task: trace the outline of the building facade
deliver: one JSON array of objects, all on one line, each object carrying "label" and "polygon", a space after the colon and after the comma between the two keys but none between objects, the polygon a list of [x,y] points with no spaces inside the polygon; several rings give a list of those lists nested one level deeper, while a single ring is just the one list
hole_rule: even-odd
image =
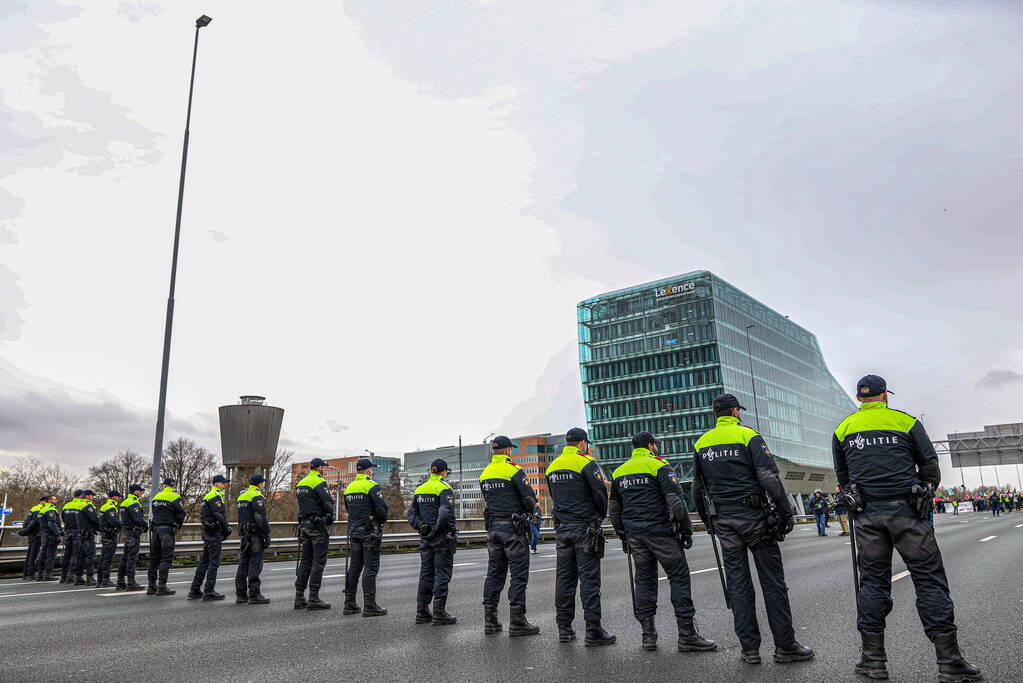
[{"label": "building facade", "polygon": [[[354,479],[357,473],[356,465],[364,456],[353,456],[333,459],[322,458],[327,466],[322,469],[321,473],[331,491],[332,495],[336,495],[338,490],[342,492]],[[388,486],[392,479],[392,472],[394,477],[398,477],[401,471],[401,460],[398,458],[380,457],[375,456],[370,458],[375,464],[373,479],[382,486]],[[291,471],[292,489],[308,473],[310,461],[291,464]]]},{"label": "building facade", "polygon": [[698,271],[596,296],[578,304],[580,367],[590,435],[599,450],[602,465],[609,470],[631,457],[631,436],[646,429],[662,440],[662,452],[685,482],[692,478],[693,443],[715,423],[711,403],[716,395],[733,392],[748,409],[743,421],[762,433],[778,459],[790,492],[808,492],[832,483],[831,436],[836,425],[856,407],[830,373],[813,334],[709,272]]}]

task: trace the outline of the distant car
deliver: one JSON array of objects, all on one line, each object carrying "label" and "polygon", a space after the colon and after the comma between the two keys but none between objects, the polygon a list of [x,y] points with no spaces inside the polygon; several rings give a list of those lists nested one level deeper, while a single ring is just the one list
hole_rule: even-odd
[{"label": "distant car", "polygon": [[25,521],[15,521],[11,522],[10,526],[15,527],[19,526],[23,526],[24,522]]}]

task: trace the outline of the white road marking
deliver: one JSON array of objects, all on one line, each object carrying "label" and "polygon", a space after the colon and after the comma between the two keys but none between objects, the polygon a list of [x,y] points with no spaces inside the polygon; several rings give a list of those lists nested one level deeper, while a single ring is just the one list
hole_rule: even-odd
[{"label": "white road marking", "polygon": [[1023,524],[1018,524],[1014,526],[1016,527],[1014,528],[1018,528],[1023,527]]},{"label": "white road marking", "polygon": [[541,569],[531,570],[530,573],[544,572],[547,571],[553,571],[557,568],[544,568],[546,569]]},{"label": "white road marking", "polygon": [[[699,574],[707,572],[716,571],[716,566],[711,568],[691,571],[690,574],[691,575]],[[669,578],[665,576],[663,577],[659,577],[659,581],[667,580]]]},{"label": "white road marking", "polygon": [[471,566],[479,564],[478,562],[465,562],[461,563],[454,563],[451,567]]},{"label": "white road marking", "polygon": [[985,542],[993,539],[998,537],[996,535],[992,535],[979,540],[979,542]]},{"label": "white road marking", "polygon": [[899,573],[893,576],[892,577],[891,579],[893,582],[906,577],[910,575],[910,573],[908,570]]},{"label": "white road marking", "polygon": [[963,521],[959,521],[958,523],[962,524],[969,523],[970,520],[967,520]]},{"label": "white road marking", "polygon": [[346,574],[342,573],[341,574],[331,575],[325,575],[322,577],[323,579],[334,578],[340,578],[346,576],[344,575]]},{"label": "white road marking", "polygon": [[87,591],[104,590],[100,588],[93,587],[91,588],[65,589],[60,590],[46,591],[31,592],[11,594],[0,595],[0,598],[5,598],[27,596],[43,595],[50,594],[76,592]]}]

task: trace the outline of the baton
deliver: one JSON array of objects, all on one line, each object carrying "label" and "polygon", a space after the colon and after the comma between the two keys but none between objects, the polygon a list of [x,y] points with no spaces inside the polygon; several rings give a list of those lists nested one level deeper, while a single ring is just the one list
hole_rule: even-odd
[{"label": "baton", "polygon": [[730,596],[724,572],[716,537],[716,533],[714,521],[716,517],[716,508],[713,501],[709,495],[709,490],[705,480],[701,477],[701,482],[703,486],[703,497],[707,511],[707,531],[710,536],[715,558],[716,565],[725,600],[726,608],[730,610],[732,609]]},{"label": "baton", "polygon": [[630,548],[627,538],[622,540],[623,545],[626,549],[630,592],[634,614],[636,611],[636,603],[634,578],[633,561]]},{"label": "baton", "polygon": [[858,567],[857,539],[856,532],[856,526],[853,515],[850,510],[849,518],[851,555],[852,559],[852,571],[854,582],[854,587],[857,600],[859,596],[860,586]]},{"label": "baton", "polygon": [[347,584],[349,569],[349,559],[351,552],[351,540],[350,527],[351,521],[350,518],[346,523],[346,538],[347,546],[345,554],[345,580]]}]

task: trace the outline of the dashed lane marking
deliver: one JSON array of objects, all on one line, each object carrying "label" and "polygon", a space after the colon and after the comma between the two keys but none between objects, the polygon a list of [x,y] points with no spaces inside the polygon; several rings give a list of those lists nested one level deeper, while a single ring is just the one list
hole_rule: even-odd
[{"label": "dashed lane marking", "polygon": [[910,573],[908,570],[899,573],[893,576],[892,577],[891,581],[896,581],[906,577],[910,575]]},{"label": "dashed lane marking", "polygon": [[986,542],[998,537],[996,535],[992,535],[979,540],[979,542]]},{"label": "dashed lane marking", "polygon": [[1014,526],[1016,527],[1014,528],[1018,528],[1023,527],[1023,524],[1018,524]]},{"label": "dashed lane marking", "polygon": [[544,572],[549,571],[553,571],[557,568],[546,568],[542,569],[530,570],[530,573]]},{"label": "dashed lane marking", "polygon": [[475,562],[465,562],[461,563],[455,563],[451,566],[453,567],[472,566],[480,564],[481,563]]},{"label": "dashed lane marking", "polygon": [[[691,575],[699,574],[707,572],[716,571],[716,566],[711,568],[691,571],[690,574]],[[665,576],[666,577],[659,577],[659,581],[667,580],[669,578]]]}]

